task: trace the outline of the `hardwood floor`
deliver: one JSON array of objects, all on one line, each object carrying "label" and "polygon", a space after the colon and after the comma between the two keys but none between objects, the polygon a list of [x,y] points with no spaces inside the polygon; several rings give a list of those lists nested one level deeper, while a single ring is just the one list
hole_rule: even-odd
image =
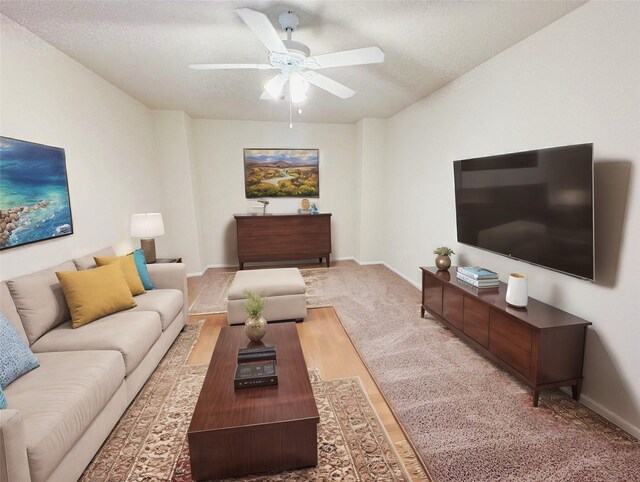
[{"label": "hardwood floor", "polygon": [[[296,324],[307,366],[320,370],[321,377],[326,380],[345,377],[359,376],[370,399],[389,436],[413,480],[426,480],[426,472],[415,455],[403,431],[356,350],[333,308],[310,308],[305,322]],[[190,316],[190,324],[204,320],[200,336],[189,357],[188,364],[208,363],[222,326],[227,326],[226,313],[219,314]]]}]

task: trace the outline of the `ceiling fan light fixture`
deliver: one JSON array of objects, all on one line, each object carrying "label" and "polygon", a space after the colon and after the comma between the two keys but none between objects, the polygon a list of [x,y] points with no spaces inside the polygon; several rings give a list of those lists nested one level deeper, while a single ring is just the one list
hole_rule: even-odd
[{"label": "ceiling fan light fixture", "polygon": [[291,102],[295,104],[301,103],[306,100],[306,95],[309,87],[309,83],[298,72],[294,72],[289,78],[290,88],[290,94]]},{"label": "ceiling fan light fixture", "polygon": [[280,73],[269,80],[264,86],[264,90],[274,99],[279,99],[287,79],[282,73]]}]

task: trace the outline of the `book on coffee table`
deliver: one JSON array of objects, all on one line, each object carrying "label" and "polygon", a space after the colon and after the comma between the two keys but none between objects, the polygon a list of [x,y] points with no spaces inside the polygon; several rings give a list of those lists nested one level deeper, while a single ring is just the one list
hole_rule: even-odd
[{"label": "book on coffee table", "polygon": [[243,363],[258,361],[276,360],[276,353],[275,346],[263,346],[265,347],[251,348],[242,348],[238,350],[238,354],[237,361],[238,364]]},{"label": "book on coffee table", "polygon": [[276,364],[274,360],[263,361],[238,364],[236,370],[234,378],[234,388],[245,388],[274,385],[277,385],[278,379],[276,368]]}]

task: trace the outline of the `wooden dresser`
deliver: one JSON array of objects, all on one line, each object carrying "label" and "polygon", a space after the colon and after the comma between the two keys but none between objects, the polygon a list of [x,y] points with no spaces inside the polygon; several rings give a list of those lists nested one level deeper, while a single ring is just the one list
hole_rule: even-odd
[{"label": "wooden dresser", "polygon": [[244,263],[310,259],[311,258],[326,259],[326,267],[330,266],[331,240],[331,213],[321,213],[319,214],[276,214],[258,215],[240,214],[234,215],[237,229],[237,247],[239,268],[243,269]]},{"label": "wooden dresser", "polygon": [[510,307],[505,300],[507,284],[503,283],[496,289],[478,289],[457,279],[455,266],[441,272],[434,267],[422,267],[422,317],[426,310],[459,337],[486,357],[504,368],[531,388],[534,406],[538,405],[539,394],[541,390],[564,386],[571,386],[574,400],[579,400],[581,388],[585,339],[587,327],[591,322],[565,312],[530,297],[526,309]]}]

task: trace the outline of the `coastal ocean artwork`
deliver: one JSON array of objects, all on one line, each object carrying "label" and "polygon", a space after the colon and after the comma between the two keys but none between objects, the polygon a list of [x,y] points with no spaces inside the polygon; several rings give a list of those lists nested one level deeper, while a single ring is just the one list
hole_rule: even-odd
[{"label": "coastal ocean artwork", "polygon": [[0,136],[0,249],[3,250],[53,238],[73,234],[73,228],[66,170],[65,153],[63,149]]},{"label": "coastal ocean artwork", "polygon": [[319,197],[319,178],[318,149],[244,149],[245,191],[247,198],[273,197]]}]

